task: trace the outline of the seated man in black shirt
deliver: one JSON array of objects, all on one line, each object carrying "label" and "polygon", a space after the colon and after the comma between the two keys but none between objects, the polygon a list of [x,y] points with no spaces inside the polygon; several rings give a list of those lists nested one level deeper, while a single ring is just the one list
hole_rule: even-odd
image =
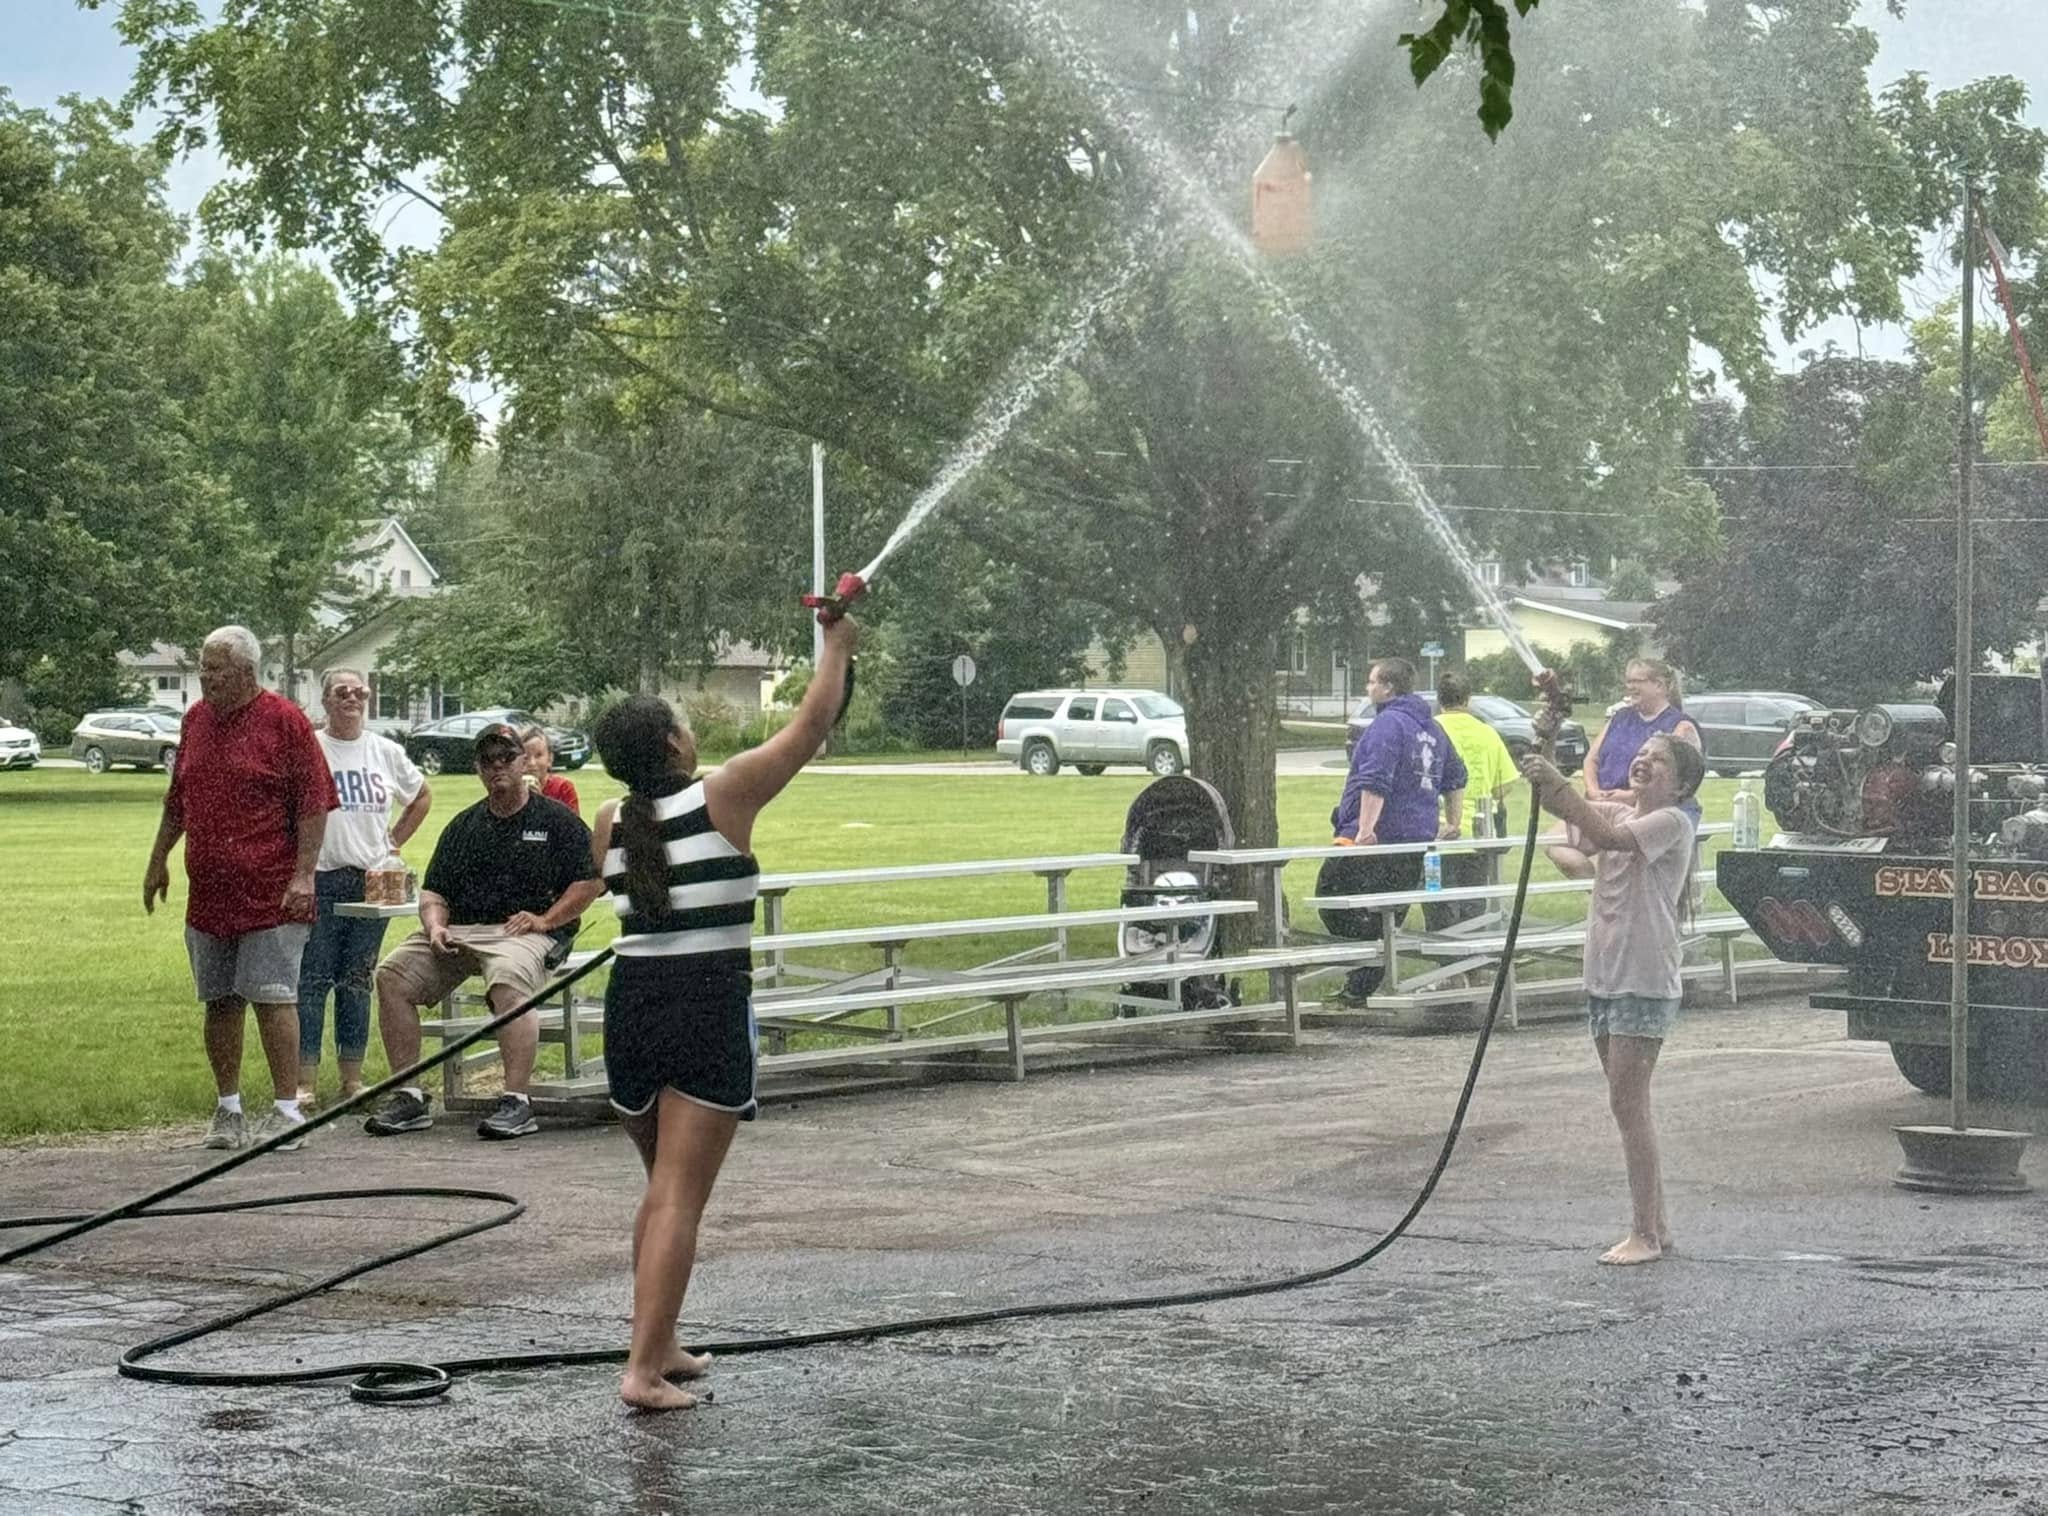
[{"label": "seated man in black shirt", "polygon": [[[524,785],[524,748],[511,726],[493,723],[477,735],[474,751],[486,797],[451,820],[437,844],[420,893],[420,927],[383,960],[376,973],[381,1038],[392,1070],[408,1067],[420,1057],[419,1009],[441,1000],[466,978],[482,976],[493,1015],[502,1014],[546,986],[550,970],[566,956],[582,913],[605,889],[593,863],[590,831],[575,813]],[[538,1023],[530,1012],[498,1031],[506,1093],[477,1129],[484,1138],[510,1139],[538,1131],[527,1092],[538,1046]],[[413,1087],[395,1090],[364,1124],[371,1135],[391,1135],[431,1127],[431,1107],[422,1089]]]}]

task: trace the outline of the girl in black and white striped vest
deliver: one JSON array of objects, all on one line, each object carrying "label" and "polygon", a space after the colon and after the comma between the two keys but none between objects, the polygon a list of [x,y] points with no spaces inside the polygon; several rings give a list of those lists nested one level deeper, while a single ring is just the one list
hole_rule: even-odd
[{"label": "girl in black and white striped vest", "polygon": [[695,741],[664,700],[634,696],[609,710],[596,725],[595,742],[607,770],[630,788],[627,797],[601,807],[593,828],[594,853],[622,923],[605,998],[604,1053],[611,1099],[647,1170],[648,1184],[636,1221],[632,1342],[620,1394],[629,1405],[655,1411],[693,1406],[697,1398],[670,1381],[703,1375],[709,1356],[685,1352],[674,1332],[696,1253],[698,1225],[738,1122],[754,1118],[756,1057],[750,943],[759,869],[749,849],[755,817],[821,746],[838,713],[857,630],[849,618],[827,626],[822,661],[792,722],[769,740],[697,779]]}]

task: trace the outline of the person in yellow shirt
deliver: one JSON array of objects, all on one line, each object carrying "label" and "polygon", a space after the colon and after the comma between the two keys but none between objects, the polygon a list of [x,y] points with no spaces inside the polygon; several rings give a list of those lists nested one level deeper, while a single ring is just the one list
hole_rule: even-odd
[{"label": "person in yellow shirt", "polygon": [[[1440,726],[1450,740],[1467,770],[1468,813],[1473,817],[1472,836],[1481,835],[1480,817],[1498,832],[1507,793],[1518,777],[1514,759],[1500,735],[1470,712],[1471,681],[1462,671],[1450,670],[1440,676],[1437,687]],[[1489,853],[1448,851],[1443,855],[1442,882],[1446,889],[1487,884],[1491,877]],[[1424,906],[1425,923],[1431,931],[1439,931],[1483,913],[1487,904],[1477,899]]]}]

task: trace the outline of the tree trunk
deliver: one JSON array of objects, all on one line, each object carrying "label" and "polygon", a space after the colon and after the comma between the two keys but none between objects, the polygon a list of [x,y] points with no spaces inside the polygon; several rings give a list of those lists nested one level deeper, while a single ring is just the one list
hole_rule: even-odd
[{"label": "tree trunk", "polygon": [[[1219,789],[1229,810],[1238,847],[1270,847],[1278,844],[1275,770],[1276,724],[1271,692],[1272,639],[1264,635],[1204,634],[1198,627],[1195,641],[1186,647],[1184,657],[1192,771]],[[1269,941],[1273,925],[1264,901],[1258,918],[1226,918],[1225,944],[1233,950],[1254,941]]]},{"label": "tree trunk", "polygon": [[283,637],[283,656],[280,691],[287,699],[296,700],[295,680],[296,676],[295,647],[295,634],[288,631]]}]

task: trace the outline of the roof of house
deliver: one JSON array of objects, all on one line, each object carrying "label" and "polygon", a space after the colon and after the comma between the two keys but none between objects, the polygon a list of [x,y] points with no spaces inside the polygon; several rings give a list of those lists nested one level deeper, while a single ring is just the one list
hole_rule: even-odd
[{"label": "roof of house", "polygon": [[1543,611],[1614,629],[1629,629],[1647,625],[1648,601],[1616,601],[1603,598],[1587,598],[1582,595],[1568,597],[1535,590],[1523,590],[1510,596],[1510,604]]},{"label": "roof of house", "polygon": [[397,516],[388,516],[352,541],[349,552],[359,557],[366,556],[394,537],[404,543],[425,567],[430,579],[430,586],[412,586],[412,593],[420,593],[440,583],[442,576],[408,533]]},{"label": "roof of house", "polygon": [[788,660],[745,641],[730,641],[719,644],[710,666],[721,668],[750,668],[777,669],[786,667]]},{"label": "roof of house", "polygon": [[160,641],[152,643],[146,651],[139,653],[122,650],[117,655],[117,662],[123,667],[161,667],[175,669],[183,669],[197,665],[189,661],[184,650]]}]

